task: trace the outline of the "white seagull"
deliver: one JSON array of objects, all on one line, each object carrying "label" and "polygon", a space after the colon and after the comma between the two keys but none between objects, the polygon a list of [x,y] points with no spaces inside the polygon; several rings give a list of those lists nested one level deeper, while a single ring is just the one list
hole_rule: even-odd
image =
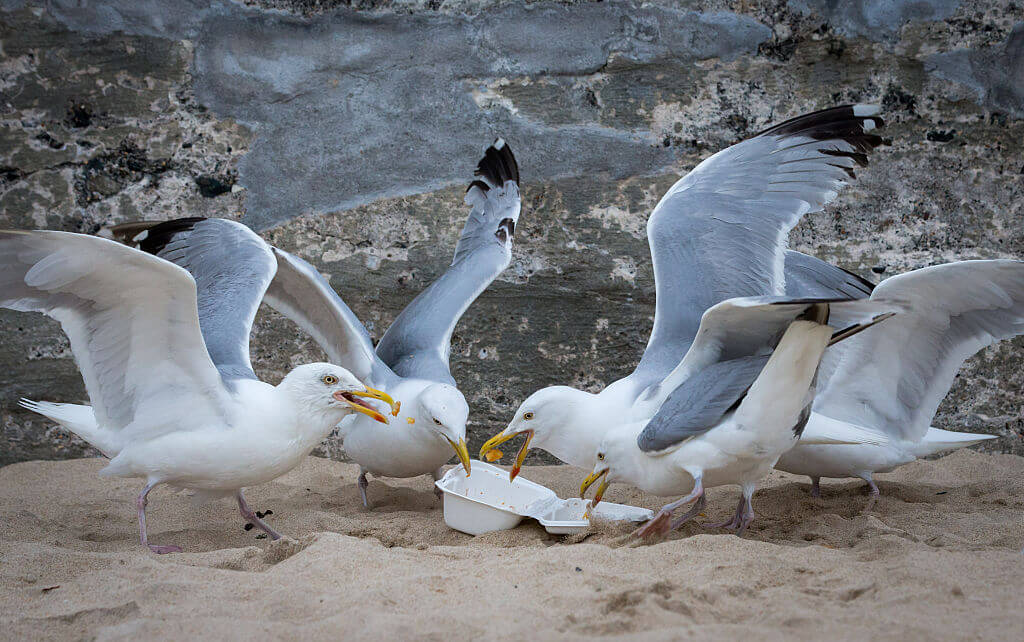
[{"label": "white seagull", "polygon": [[862,298],[870,294],[871,283],[810,256],[786,250],[787,235],[803,214],[821,210],[854,175],[854,167],[867,165],[867,154],[883,140],[870,132],[883,124],[875,105],[850,105],[798,116],[707,158],[673,186],[659,202],[648,221],[647,230],[656,281],[656,314],[651,337],[636,371],[594,394],[564,386],[548,387],[534,393],[521,404],[507,428],[484,443],[480,456],[519,434],[527,434],[510,474],[514,479],[530,446],[544,449],[570,465],[591,469],[595,450],[608,429],[651,418],[680,379],[664,381],[690,348],[705,310],[730,297],[770,295],[829,298]]},{"label": "white seagull", "polygon": [[[334,362],[343,365],[364,381],[400,400],[401,405],[387,430],[365,417],[352,417],[341,424],[339,432],[346,454],[361,466],[358,484],[363,503],[369,508],[367,474],[401,478],[429,474],[438,479],[453,450],[469,474],[471,466],[465,440],[469,406],[449,371],[450,340],[455,326],[466,309],[510,263],[514,229],[520,213],[519,175],[515,157],[501,138],[486,150],[464,199],[471,209],[449,269],[410,303],[393,322],[375,349],[364,326],[318,271],[306,261],[273,247],[280,268],[266,292],[266,302],[308,332]],[[111,229],[116,237],[138,238],[151,223],[133,223]],[[151,244],[140,246],[177,263],[176,257]],[[220,287],[229,290],[234,284],[224,281]]]},{"label": "white seagull", "polygon": [[[741,534],[754,518],[751,499],[758,482],[769,472],[781,455],[795,445],[807,428],[819,362],[827,346],[856,334],[900,310],[898,303],[875,300],[817,302],[759,297],[728,300],[709,309],[703,316],[696,339],[677,370],[689,370],[689,375],[672,393],[652,419],[608,431],[597,450],[594,469],[581,486],[581,497],[591,485],[603,478],[592,504],[597,505],[609,483],[626,482],[656,495],[674,495],[693,489],[683,498],[665,506],[635,534],[642,537],[665,533],[692,519],[704,508],[706,488],[729,484],[741,485],[742,495],[733,520],[710,527],[731,527]],[[695,501],[694,508],[674,521],[670,521],[674,510]],[[817,435],[804,437],[815,444],[823,437]],[[857,440],[868,441],[871,435],[865,431]]]},{"label": "white seagull", "polygon": [[[906,311],[873,331],[857,336],[828,351],[823,361],[820,386],[813,407],[818,432],[852,444],[841,445],[809,445],[801,443],[780,458],[777,469],[812,477],[812,493],[818,496],[820,477],[859,477],[868,483],[871,493],[868,509],[880,494],[872,476],[922,457],[992,439],[993,435],[952,432],[929,426],[964,360],[992,343],[1024,333],[1024,262],[1013,260],[976,260],[934,266],[891,277],[876,287],[871,297],[896,297],[909,303]],[[854,443],[864,429],[887,436],[883,443]]]},{"label": "white seagull", "polygon": [[297,366],[276,387],[256,379],[248,355],[250,325],[275,268],[274,256],[258,237],[245,229],[236,245],[197,244],[186,250],[201,274],[210,263],[218,268],[216,280],[234,284],[226,290],[207,282],[198,284],[187,271],[167,261],[106,239],[56,231],[0,231],[0,306],[15,310],[39,312],[58,320],[68,337],[93,407],[23,400],[23,405],[62,424],[112,459],[100,475],[144,478],[147,483],[137,499],[141,542],[155,553],[180,552],[180,547],[148,543],[145,512],[148,494],[158,483],[195,490],[208,497],[235,495],[243,518],[276,539],[280,536],[253,513],[244,500],[243,488],[272,480],[294,467],[345,417],[354,413],[387,423],[386,418],[361,399],[366,397],[393,403],[388,394],[369,388],[344,368],[326,362]]}]

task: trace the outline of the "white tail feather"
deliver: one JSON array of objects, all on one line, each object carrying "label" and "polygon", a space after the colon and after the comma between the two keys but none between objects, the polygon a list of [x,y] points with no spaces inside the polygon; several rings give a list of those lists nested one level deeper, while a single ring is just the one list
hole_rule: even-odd
[{"label": "white tail feather", "polygon": [[923,439],[915,446],[914,453],[916,457],[923,457],[973,445],[991,439],[995,439],[996,435],[954,432],[931,427],[926,433]]},{"label": "white tail feather", "polygon": [[18,402],[21,407],[44,416],[58,423],[96,448],[109,458],[116,456],[120,451],[122,446],[119,434],[115,432],[97,426],[92,407],[83,405],[55,403],[42,401],[35,401],[23,398]]}]

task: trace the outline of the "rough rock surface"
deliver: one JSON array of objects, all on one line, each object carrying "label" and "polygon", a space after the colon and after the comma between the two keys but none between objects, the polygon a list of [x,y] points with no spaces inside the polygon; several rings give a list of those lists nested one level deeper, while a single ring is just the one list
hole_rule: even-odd
[{"label": "rough rock surface", "polygon": [[[594,390],[630,371],[643,349],[653,316],[654,288],[643,226],[652,207],[679,175],[713,152],[785,117],[847,101],[879,101],[885,108],[887,146],[828,211],[807,218],[792,235],[791,244],[876,280],[925,265],[966,258],[1024,257],[1024,3],[941,0],[847,3],[830,0],[671,2],[485,2],[478,0],[314,0],[46,2],[0,0],[0,226],[91,231],[125,220],[198,215],[238,218],[327,272],[376,340],[406,302],[446,268],[465,214],[460,195],[481,151],[497,134],[507,137],[522,167],[524,203],[513,265],[466,314],[453,339],[452,370],[470,399],[473,445],[504,424],[520,400],[540,386],[564,382]],[[45,318],[0,312],[0,462],[82,455],[88,447],[13,405],[18,396],[84,402],[85,392],[60,328]],[[1023,340],[988,348],[965,365],[934,424],[1002,435],[987,448],[1022,453]],[[321,357],[314,343],[276,314],[264,310],[255,329],[254,362],[262,377],[275,382],[294,364]],[[325,453],[342,456],[332,441]]]}]

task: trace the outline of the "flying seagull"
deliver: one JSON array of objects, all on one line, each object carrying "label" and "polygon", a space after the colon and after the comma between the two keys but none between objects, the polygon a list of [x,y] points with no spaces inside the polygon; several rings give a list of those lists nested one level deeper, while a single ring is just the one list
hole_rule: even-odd
[{"label": "flying seagull", "polygon": [[854,175],[854,168],[866,165],[868,153],[883,141],[871,131],[883,124],[876,106],[852,104],[798,116],[706,158],[667,192],[655,208],[646,226],[656,281],[656,315],[649,343],[635,371],[595,394],[564,386],[548,387],[534,393],[521,404],[507,428],[484,444],[481,455],[519,434],[527,434],[510,474],[514,479],[530,446],[540,447],[566,462],[589,470],[596,449],[607,430],[617,426],[651,418],[681,379],[665,381],[694,341],[704,311],[727,298],[766,295],[836,298],[862,298],[870,295],[871,283],[812,257],[786,250],[787,235],[803,214],[821,210]]},{"label": "flying seagull", "polygon": [[22,405],[64,425],[111,459],[100,475],[144,478],[147,483],[136,499],[142,544],[156,553],[181,552],[178,546],[149,544],[146,526],[147,494],[159,483],[193,490],[207,497],[235,496],[243,518],[276,539],[281,537],[250,510],[242,491],[246,487],[267,482],[292,469],[344,418],[355,413],[386,424],[388,419],[362,399],[369,398],[395,403],[386,393],[368,387],[346,369],[329,363],[313,363],[294,368],[276,387],[260,381],[252,371],[248,354],[250,327],[263,292],[276,270],[272,252],[256,235],[239,225],[238,243],[226,248],[218,241],[185,250],[201,275],[208,260],[223,270],[217,277],[234,284],[228,291],[198,283],[187,271],[167,261],[106,239],[57,231],[0,231],[0,306],[19,311],[41,312],[62,323],[82,375],[93,407],[22,400]]},{"label": "flying seagull", "polygon": [[995,436],[953,432],[930,427],[930,422],[965,359],[992,343],[1024,333],[1024,262],[1013,260],[979,260],[957,262],[920,269],[886,279],[875,289],[872,297],[897,297],[909,303],[905,312],[873,331],[857,336],[828,351],[823,361],[820,390],[814,402],[812,421],[819,425],[819,431],[844,441],[856,441],[854,435],[865,429],[886,435],[885,443],[852,443],[844,445],[809,445],[801,443],[781,457],[776,467],[787,472],[812,476],[812,492],[818,496],[820,477],[859,477],[867,482],[871,492],[870,507],[880,493],[872,478],[874,472],[886,472],[918,458],[977,443]]},{"label": "flying seagull", "polygon": [[[280,266],[266,293],[266,303],[294,321],[315,339],[333,362],[341,364],[367,383],[401,401],[401,407],[388,430],[382,430],[372,421],[353,416],[339,427],[345,453],[361,466],[358,484],[364,505],[369,507],[367,474],[391,477],[410,477],[431,473],[436,480],[454,450],[468,474],[471,466],[465,440],[469,406],[449,371],[450,340],[455,326],[466,309],[509,264],[514,231],[520,212],[519,175],[515,157],[501,138],[486,150],[466,193],[465,202],[471,209],[449,269],[402,310],[374,350],[367,330],[322,275],[309,263],[278,248],[271,248]],[[130,241],[144,233],[149,223],[135,223],[112,228],[113,235]],[[150,244],[148,248],[173,261],[178,261]]]},{"label": "flying seagull", "polygon": [[[665,506],[635,534],[642,537],[665,533],[692,519],[704,509],[706,488],[733,483],[742,487],[742,495],[733,520],[712,527],[726,526],[742,532],[755,517],[750,500],[758,482],[766,476],[781,455],[795,445],[806,429],[814,394],[814,381],[825,347],[852,336],[893,315],[900,305],[878,299],[851,301],[789,300],[771,297],[729,299],[707,310],[691,347],[677,369],[690,372],[650,420],[608,431],[596,451],[593,471],[581,485],[581,498],[589,487],[603,478],[592,503],[596,506],[609,482],[626,482],[657,495],[674,495],[690,490],[684,498]],[[676,508],[695,502],[693,509],[674,521],[670,521]],[[806,438],[813,443],[831,441],[818,435]],[[857,437],[868,442],[869,432]]]}]

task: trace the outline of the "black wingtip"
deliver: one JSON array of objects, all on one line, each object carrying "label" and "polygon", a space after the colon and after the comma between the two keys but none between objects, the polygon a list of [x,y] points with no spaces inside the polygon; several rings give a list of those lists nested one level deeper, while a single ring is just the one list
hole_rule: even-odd
[{"label": "black wingtip", "polygon": [[840,270],[850,276],[856,283],[860,285],[863,292],[869,295],[871,294],[876,286],[873,282],[858,274],[849,270],[839,267]]},{"label": "black wingtip", "polygon": [[851,156],[859,165],[867,164],[866,154],[883,143],[883,138],[870,132],[884,126],[884,121],[878,114],[880,109],[877,105],[853,104],[835,107],[798,116],[760,132],[757,136],[806,136],[816,140],[842,139],[853,147],[857,152],[829,152],[835,155]]},{"label": "black wingtip", "polygon": [[191,230],[198,223],[205,220],[205,217],[189,217],[160,222],[139,222],[127,223],[111,227],[110,231],[115,240],[154,255],[158,255],[161,250],[179,233]]},{"label": "black wingtip", "polygon": [[875,316],[868,322],[854,324],[838,331],[834,332],[827,346],[831,346],[839,342],[854,336],[897,314],[893,312],[887,312]]},{"label": "black wingtip", "polygon": [[[508,145],[502,138],[498,138],[485,152],[484,156],[479,162],[473,175],[482,177],[492,185],[501,187],[507,181],[514,181],[518,186],[519,182],[519,172],[517,162]],[[470,184],[469,189],[475,186],[486,192],[490,187],[481,180],[475,180]]]}]

